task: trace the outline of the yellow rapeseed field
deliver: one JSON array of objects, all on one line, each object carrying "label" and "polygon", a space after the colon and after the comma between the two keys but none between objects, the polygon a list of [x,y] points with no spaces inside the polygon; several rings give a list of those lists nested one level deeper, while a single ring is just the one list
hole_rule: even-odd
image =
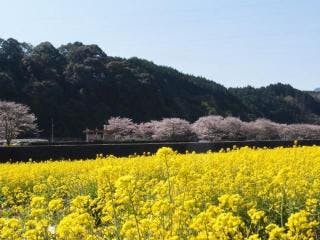
[{"label": "yellow rapeseed field", "polygon": [[37,163],[0,164],[0,240],[15,240],[24,239],[29,240],[52,239],[70,240],[127,239],[259,239],[320,239],[320,146],[269,149],[257,149],[243,148],[214,153],[198,154],[192,153],[178,154],[169,148],[162,148],[154,155],[134,156],[123,158],[97,156],[96,160],[64,161],[52,161]]}]

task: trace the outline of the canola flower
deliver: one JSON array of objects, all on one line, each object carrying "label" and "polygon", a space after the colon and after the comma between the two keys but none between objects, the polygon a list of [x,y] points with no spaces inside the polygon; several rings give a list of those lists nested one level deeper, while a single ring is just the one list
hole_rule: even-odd
[{"label": "canola flower", "polygon": [[155,239],[204,239],[216,240],[235,239],[256,240],[260,239],[281,240],[320,239],[320,146],[267,149],[234,148],[216,153],[209,152],[204,154],[189,153],[179,154],[168,148],[161,148],[155,155],[147,154],[140,156],[135,155],[125,158],[98,155],[95,160],[63,161],[50,161],[39,163],[0,164],[0,240],[50,240]]}]

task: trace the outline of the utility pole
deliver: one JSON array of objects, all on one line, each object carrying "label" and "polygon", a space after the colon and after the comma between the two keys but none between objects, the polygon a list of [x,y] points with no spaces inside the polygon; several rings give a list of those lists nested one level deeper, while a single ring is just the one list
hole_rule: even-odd
[{"label": "utility pole", "polygon": [[51,145],[54,141],[54,122],[52,117],[51,120]]}]

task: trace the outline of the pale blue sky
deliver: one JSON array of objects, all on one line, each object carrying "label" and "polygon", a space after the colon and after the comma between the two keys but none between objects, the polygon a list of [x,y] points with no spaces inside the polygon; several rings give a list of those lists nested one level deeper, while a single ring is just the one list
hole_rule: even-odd
[{"label": "pale blue sky", "polygon": [[35,45],[43,41],[50,41],[56,46],[70,42],[81,41],[87,44],[95,43],[102,47],[108,55],[126,57],[136,56],[153,61],[158,64],[171,66],[186,73],[203,76],[229,87],[252,85],[258,87],[277,82],[288,83],[299,89],[310,90],[320,86],[320,0],[157,0],[47,0],[1,0],[0,27],[0,38],[7,38],[12,37]]}]

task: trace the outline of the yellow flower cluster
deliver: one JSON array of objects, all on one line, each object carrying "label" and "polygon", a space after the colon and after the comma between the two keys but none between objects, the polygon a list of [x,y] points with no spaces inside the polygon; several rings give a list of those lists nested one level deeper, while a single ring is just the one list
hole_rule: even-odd
[{"label": "yellow flower cluster", "polygon": [[194,153],[179,154],[168,148],[162,148],[154,155],[132,156],[125,158],[98,155],[95,160],[64,161],[52,161],[37,163],[0,164],[0,240],[57,240],[148,239],[152,240],[165,239],[206,239],[210,240],[241,239],[256,240],[260,239],[281,240],[320,239],[320,146],[268,149],[235,148],[215,153],[198,154]]}]

